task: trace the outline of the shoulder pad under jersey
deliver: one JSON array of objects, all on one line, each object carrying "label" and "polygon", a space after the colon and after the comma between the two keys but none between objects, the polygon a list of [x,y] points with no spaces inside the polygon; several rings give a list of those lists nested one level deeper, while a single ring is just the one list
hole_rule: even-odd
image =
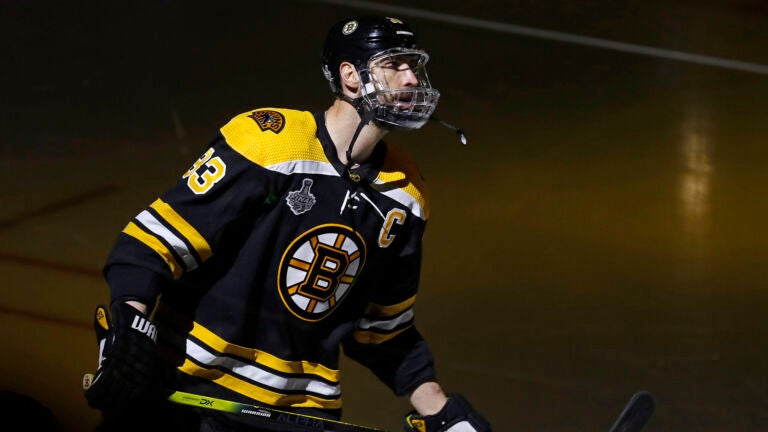
[{"label": "shoulder pad under jersey", "polygon": [[386,157],[381,169],[372,187],[387,195],[389,195],[401,202],[408,204],[414,214],[425,220],[429,218],[430,205],[427,187],[419,168],[410,155],[397,146],[388,143]]},{"label": "shoulder pad under jersey", "polygon": [[316,136],[317,125],[311,112],[279,108],[257,108],[237,115],[226,124],[220,130],[229,145],[236,151],[253,162],[267,168],[299,160],[306,161],[328,162],[322,147]]}]

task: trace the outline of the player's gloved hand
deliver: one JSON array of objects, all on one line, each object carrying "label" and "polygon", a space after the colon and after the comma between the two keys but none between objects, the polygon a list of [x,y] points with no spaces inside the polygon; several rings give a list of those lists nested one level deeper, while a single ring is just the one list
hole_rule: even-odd
[{"label": "player's gloved hand", "polygon": [[156,352],[156,328],[143,313],[126,303],[119,301],[112,306],[111,320],[106,307],[102,305],[96,307],[94,325],[99,346],[99,367],[84,395],[91,407],[106,411],[124,410],[137,402],[146,403],[162,396],[161,386],[157,377]]},{"label": "player's gloved hand", "polygon": [[421,416],[414,411],[407,414],[404,421],[404,432],[491,432],[491,427],[488,421],[475,411],[462,395],[452,394],[442,409],[433,415]]}]

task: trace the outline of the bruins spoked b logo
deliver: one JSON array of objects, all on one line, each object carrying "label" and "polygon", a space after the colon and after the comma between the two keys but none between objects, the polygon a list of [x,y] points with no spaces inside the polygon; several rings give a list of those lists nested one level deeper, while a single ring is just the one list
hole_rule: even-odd
[{"label": "bruins spoked b logo", "polygon": [[319,321],[331,313],[347,294],[365,264],[365,244],[362,238],[347,226],[335,224],[326,224],[314,228],[304,233],[292,242],[284,253],[281,261],[277,287],[284,304],[296,316],[307,321]]}]

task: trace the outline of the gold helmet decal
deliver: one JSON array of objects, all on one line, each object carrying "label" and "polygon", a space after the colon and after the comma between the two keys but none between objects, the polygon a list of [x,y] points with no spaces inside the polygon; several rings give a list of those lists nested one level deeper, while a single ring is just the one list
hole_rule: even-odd
[{"label": "gold helmet decal", "polygon": [[318,321],[328,316],[347,295],[364,265],[366,252],[365,243],[360,235],[347,226],[335,224],[328,224],[318,226],[305,232],[293,241],[285,251],[281,260],[277,287],[283,303],[297,317],[306,321]]},{"label": "gold helmet decal", "polygon": [[262,110],[260,111],[255,111],[247,116],[253,119],[263,132],[269,130],[277,134],[277,133],[281,132],[285,125],[285,118],[282,113],[271,110]]}]

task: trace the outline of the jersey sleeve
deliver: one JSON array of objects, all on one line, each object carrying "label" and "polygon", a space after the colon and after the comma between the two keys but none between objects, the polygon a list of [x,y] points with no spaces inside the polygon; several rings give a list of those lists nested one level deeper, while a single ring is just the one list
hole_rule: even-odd
[{"label": "jersey sleeve", "polygon": [[391,340],[377,344],[366,344],[353,339],[347,339],[344,343],[344,354],[360,363],[369,369],[398,396],[409,394],[419,385],[427,381],[434,380],[436,375],[432,353],[426,342],[415,327],[411,327]]},{"label": "jersey sleeve", "polygon": [[233,149],[222,134],[218,134],[208,149],[192,165],[173,186],[134,217],[119,234],[111,250],[104,268],[104,273],[111,290],[111,298],[137,298],[152,305],[166,285],[199,268],[217,253],[217,246],[226,227],[248,214],[256,211],[271,197],[270,192],[274,187],[275,175]]},{"label": "jersey sleeve", "polygon": [[426,221],[418,218],[418,222],[409,225],[408,241],[402,248],[396,261],[387,264],[378,287],[351,336],[344,341],[344,354],[368,368],[397,395],[403,395],[410,392],[423,382],[434,379],[436,375],[432,353],[426,342],[415,326],[414,308],[416,301],[421,269],[422,239]]}]

